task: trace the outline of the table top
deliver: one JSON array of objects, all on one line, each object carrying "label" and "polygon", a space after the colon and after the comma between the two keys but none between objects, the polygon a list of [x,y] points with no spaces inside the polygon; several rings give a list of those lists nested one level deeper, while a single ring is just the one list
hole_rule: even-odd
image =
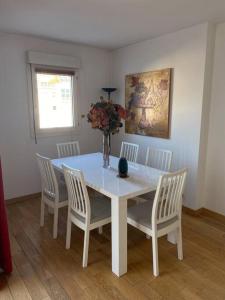
[{"label": "table top", "polygon": [[166,173],[163,171],[139,164],[135,163],[128,162],[128,178],[118,178],[118,165],[119,159],[118,157],[110,156],[110,167],[106,169],[102,167],[103,165],[103,158],[102,153],[93,153],[91,154],[87,154],[76,156],[70,157],[66,157],[52,160],[52,163],[55,168],[62,172],[62,163],[72,168],[81,170],[83,172],[85,181],[88,186],[111,198],[116,197],[127,199],[155,190],[160,176]]}]

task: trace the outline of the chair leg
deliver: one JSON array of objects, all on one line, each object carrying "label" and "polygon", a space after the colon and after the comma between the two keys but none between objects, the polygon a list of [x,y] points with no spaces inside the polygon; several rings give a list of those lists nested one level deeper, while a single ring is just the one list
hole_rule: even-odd
[{"label": "chair leg", "polygon": [[44,218],[45,208],[45,204],[43,200],[41,200],[41,205],[40,220],[40,226],[43,227],[44,225]]},{"label": "chair leg", "polygon": [[98,233],[101,234],[103,233],[103,226],[100,226],[98,229]]},{"label": "chair leg", "polygon": [[154,236],[153,234],[152,239],[152,245],[153,261],[153,275],[157,277],[159,274],[158,257],[158,241],[157,236]]},{"label": "chair leg", "polygon": [[83,256],[83,265],[82,263],[83,268],[87,267],[88,258],[89,242],[89,230],[87,229],[85,230],[84,241]]},{"label": "chair leg", "polygon": [[58,230],[58,207],[54,207],[54,214],[53,229],[53,238],[55,239],[57,238]]},{"label": "chair leg", "polygon": [[179,260],[183,260],[183,251],[182,236],[182,231],[181,224],[180,224],[177,230],[177,248],[178,258]]},{"label": "chair leg", "polygon": [[67,224],[67,228],[66,239],[66,249],[70,249],[71,239],[71,229],[72,223],[68,214]]}]

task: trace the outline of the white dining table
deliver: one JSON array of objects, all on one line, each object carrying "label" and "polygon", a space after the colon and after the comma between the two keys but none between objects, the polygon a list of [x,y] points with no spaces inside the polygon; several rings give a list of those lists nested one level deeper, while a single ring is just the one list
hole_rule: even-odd
[{"label": "white dining table", "polygon": [[110,168],[103,168],[103,160],[102,153],[92,153],[77,156],[54,159],[52,161],[53,166],[61,172],[62,172],[62,165],[64,164],[72,168],[81,170],[83,173],[86,185],[99,192],[111,198],[111,209],[112,243],[112,272],[119,276],[124,275],[127,271],[127,200],[145,193],[156,190],[157,185],[160,175],[165,174],[165,172],[136,163],[128,163],[128,172],[129,178],[118,178],[118,157],[110,156]]}]

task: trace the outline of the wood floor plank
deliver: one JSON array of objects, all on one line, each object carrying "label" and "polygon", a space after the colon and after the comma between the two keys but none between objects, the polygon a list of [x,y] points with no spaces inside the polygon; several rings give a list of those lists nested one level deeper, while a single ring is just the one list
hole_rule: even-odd
[{"label": "wood floor plank", "polygon": [[43,300],[49,296],[44,286],[35,272],[30,263],[27,259],[23,252],[22,251],[14,255],[14,261],[18,271],[30,294],[32,299],[37,300]]},{"label": "wood floor plank", "polygon": [[8,285],[6,276],[4,274],[0,274],[0,299],[3,300],[13,300],[13,297],[12,296]]},{"label": "wood floor plank", "polygon": [[111,273],[111,225],[104,226],[102,236],[96,231],[91,231],[88,268],[82,269],[83,232],[73,225],[72,231],[71,250],[65,250],[65,241],[67,209],[61,209],[59,215],[59,234],[56,240],[52,240],[52,230],[53,216],[45,212],[45,224],[44,228],[39,228],[40,198],[10,205],[8,209],[11,246],[14,266],[14,270],[11,276],[3,276],[4,284],[0,285],[0,300],[24,300],[28,299],[41,300],[67,300],[71,299],[80,300],[98,299],[103,300],[113,299],[124,300],[204,300],[225,300],[225,226],[208,218],[183,215],[183,227],[184,261],[178,261],[176,247],[169,243],[166,238],[159,238],[159,258],[160,276],[156,279],[152,274],[152,257],[151,240],[147,240],[144,234],[128,225],[128,273],[119,278]]},{"label": "wood floor plank", "polygon": [[15,264],[13,264],[13,272],[7,279],[8,284],[11,294],[13,297],[13,299],[20,300],[28,300],[32,299],[25,284],[20,275]]}]

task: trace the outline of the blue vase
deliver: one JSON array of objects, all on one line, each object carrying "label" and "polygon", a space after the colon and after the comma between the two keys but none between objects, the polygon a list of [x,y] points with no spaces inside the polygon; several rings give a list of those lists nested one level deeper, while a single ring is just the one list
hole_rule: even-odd
[{"label": "blue vase", "polygon": [[119,177],[124,178],[126,178],[128,175],[128,163],[126,158],[122,157],[121,157],[119,161],[118,166]]}]

